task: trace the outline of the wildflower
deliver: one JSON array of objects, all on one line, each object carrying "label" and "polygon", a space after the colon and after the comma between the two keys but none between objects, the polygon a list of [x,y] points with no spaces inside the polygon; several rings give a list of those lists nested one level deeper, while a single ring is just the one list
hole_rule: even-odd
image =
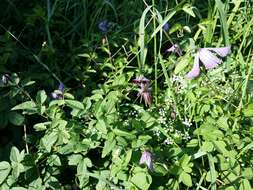
[{"label": "wildflower", "polygon": [[[194,64],[192,70],[185,76],[189,79],[192,79],[196,77],[200,74],[200,71],[199,60],[203,63],[204,67],[208,70],[212,69],[218,66],[222,61],[219,57],[223,58],[223,57],[227,56],[230,52],[231,47],[229,46],[225,47],[217,48],[200,48],[198,52],[196,54],[194,60]],[[217,56],[215,55],[216,53],[217,55]]]},{"label": "wildflower", "polygon": [[1,82],[5,85],[7,85],[10,80],[10,75],[8,74],[3,74],[1,78]]},{"label": "wildflower", "polygon": [[54,99],[59,99],[57,100],[63,99],[64,95],[63,97],[64,92],[64,88],[65,88],[63,83],[60,83],[57,91],[56,89],[55,91],[51,93],[51,97]]},{"label": "wildflower", "polygon": [[102,20],[104,21],[100,21],[98,24],[98,27],[101,32],[103,33],[107,33],[108,29],[109,30],[111,23],[110,24],[107,20]]},{"label": "wildflower", "polygon": [[180,56],[182,56],[182,51],[179,46],[180,45],[175,44],[173,45],[168,49],[167,48],[166,52],[172,52],[176,53]]},{"label": "wildflower", "polygon": [[152,99],[151,92],[150,84],[150,80],[143,76],[140,76],[133,80],[133,82],[141,88],[138,90],[138,94],[137,97],[140,97],[140,101],[144,100],[145,106],[151,106]]},{"label": "wildflower", "polygon": [[162,28],[163,28],[164,31],[168,31],[170,28],[170,24],[168,22],[164,24]]},{"label": "wildflower", "polygon": [[186,118],[185,119],[182,123],[183,124],[188,127],[190,127],[192,125],[191,121]]},{"label": "wildflower", "polygon": [[138,76],[140,77],[136,77],[133,81],[133,83],[137,84],[139,86],[145,85],[149,85],[150,84],[150,80],[143,76]]},{"label": "wildflower", "polygon": [[60,83],[58,89],[59,90],[60,90],[63,94],[64,90],[65,87],[63,83]]},{"label": "wildflower", "polygon": [[153,171],[153,168],[152,155],[150,152],[145,150],[142,154],[139,164],[146,164],[149,170]]}]

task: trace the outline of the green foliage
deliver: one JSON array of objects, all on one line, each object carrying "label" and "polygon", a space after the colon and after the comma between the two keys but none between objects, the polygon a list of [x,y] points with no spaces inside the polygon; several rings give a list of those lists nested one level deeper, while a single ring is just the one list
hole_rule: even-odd
[{"label": "green foliage", "polygon": [[[253,57],[252,34],[253,21],[252,16],[253,4],[249,1],[220,0],[165,1],[105,0],[91,1],[85,0],[51,1],[28,1],[22,4],[17,0],[10,1],[4,0],[0,9],[0,142],[0,189],[6,190],[87,189],[105,190],[110,189],[151,189],[158,190],[173,189],[250,190],[253,186],[253,160],[252,155],[253,141],[253,91],[252,68]],[[205,70],[202,64],[200,76],[190,80],[185,77],[191,66],[198,48],[209,47],[221,47],[231,45],[231,52],[215,69]],[[151,81],[131,83],[135,76],[137,80],[143,75]],[[151,106],[144,106],[147,95],[151,95]],[[175,44],[180,49],[174,52],[165,51]]]}]

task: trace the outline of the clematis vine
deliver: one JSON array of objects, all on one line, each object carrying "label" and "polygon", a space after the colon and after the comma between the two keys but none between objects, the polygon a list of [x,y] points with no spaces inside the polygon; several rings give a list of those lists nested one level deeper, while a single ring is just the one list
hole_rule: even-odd
[{"label": "clematis vine", "polygon": [[140,97],[140,103],[143,99],[144,100],[145,106],[151,106],[152,100],[150,84],[150,80],[143,76],[141,76],[137,77],[137,78],[133,80],[133,84],[134,83],[140,87],[138,91],[137,97]]},{"label": "clematis vine", "polygon": [[64,95],[64,89],[65,87],[63,83],[60,83],[57,91],[56,89],[55,91],[51,93],[51,97],[54,99],[58,100],[63,99]]},{"label": "clematis vine", "polygon": [[186,78],[191,79],[195,78],[196,77],[200,74],[200,60],[201,62],[207,70],[213,69],[214,68],[218,66],[222,62],[221,58],[223,58],[227,56],[230,52],[231,51],[231,47],[229,46],[225,47],[217,48],[200,48],[198,52],[196,54],[194,60],[194,64],[192,69],[186,76]]},{"label": "clematis vine", "polygon": [[153,171],[154,170],[153,168],[152,153],[149,153],[151,152],[145,150],[142,154],[139,164],[146,164],[149,170]]}]

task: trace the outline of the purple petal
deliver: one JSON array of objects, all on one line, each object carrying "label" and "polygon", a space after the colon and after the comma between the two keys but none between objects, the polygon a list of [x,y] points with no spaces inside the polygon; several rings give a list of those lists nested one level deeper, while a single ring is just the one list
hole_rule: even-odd
[{"label": "purple petal", "polygon": [[63,92],[65,87],[63,83],[60,83],[58,89],[59,90],[62,92]]},{"label": "purple petal", "polygon": [[199,51],[199,57],[202,63],[204,64],[205,68],[209,70],[210,69],[212,69],[218,66],[222,61],[218,58],[215,55],[205,48],[201,48]]},{"label": "purple petal", "polygon": [[143,84],[146,85],[150,83],[150,80],[143,76],[140,76],[136,77],[134,80],[133,78],[133,83],[134,83],[140,86]]},{"label": "purple petal", "polygon": [[205,48],[208,50],[214,51],[216,53],[220,56],[223,57],[227,56],[231,51],[231,46],[226,46],[228,47],[214,48]]},{"label": "purple petal", "polygon": [[167,48],[166,52],[172,52],[177,53],[180,57],[182,54],[182,50],[180,48],[177,44],[172,45],[168,50]]},{"label": "purple petal", "polygon": [[150,152],[146,151],[145,150],[142,154],[141,158],[139,163],[142,164],[146,164],[149,170],[150,168],[151,172],[153,170],[152,155]]},{"label": "purple petal", "polygon": [[54,99],[58,99],[58,94],[54,92],[52,94],[51,92],[51,97]]},{"label": "purple petal", "polygon": [[195,56],[194,60],[194,64],[192,69],[186,76],[186,78],[191,79],[192,79],[198,76],[200,72],[199,61],[199,51]]}]

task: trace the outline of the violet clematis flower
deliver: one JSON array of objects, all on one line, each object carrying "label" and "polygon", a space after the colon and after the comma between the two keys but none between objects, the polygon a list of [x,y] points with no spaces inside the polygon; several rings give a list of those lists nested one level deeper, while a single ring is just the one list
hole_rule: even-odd
[{"label": "violet clematis flower", "polygon": [[194,60],[194,64],[192,70],[185,76],[189,79],[192,79],[196,77],[200,74],[200,68],[199,61],[201,61],[206,69],[209,70],[214,68],[218,66],[222,61],[219,57],[223,58],[229,54],[231,50],[231,47],[229,46],[225,47],[217,48],[200,48],[198,52],[196,54]]},{"label": "violet clematis flower", "polygon": [[111,25],[111,23],[106,20],[102,20],[104,21],[100,21],[98,24],[98,27],[101,32],[103,33],[107,33],[107,32],[109,29]]},{"label": "violet clematis flower", "polygon": [[168,50],[167,48],[166,52],[172,52],[176,53],[180,56],[183,54],[181,49],[180,48],[177,44],[172,45]]},{"label": "violet clematis flower", "polygon": [[150,80],[143,76],[138,76],[140,77],[135,77],[137,78],[133,80],[133,84],[134,83],[140,87],[139,92],[138,90],[138,95],[136,96],[140,97],[140,101],[144,100],[145,106],[151,106],[152,100],[150,84]]},{"label": "violet clematis flower", "polygon": [[168,22],[164,24],[162,28],[164,31],[168,31],[170,28],[170,24]]},{"label": "violet clematis flower", "polygon": [[51,97],[54,99],[60,100],[63,99],[64,95],[64,89],[65,87],[63,83],[60,83],[57,91],[56,89],[55,91],[51,93]]},{"label": "violet clematis flower", "polygon": [[143,76],[140,76],[136,77],[133,81],[133,83],[137,84],[139,86],[145,85],[149,85],[150,84],[150,80]]},{"label": "violet clematis flower", "polygon": [[140,97],[140,103],[143,99],[144,100],[145,106],[151,106],[152,100],[151,92],[151,88],[149,88],[149,85],[142,85],[141,88],[140,88],[137,96]]},{"label": "violet clematis flower", "polygon": [[149,153],[151,152],[145,150],[142,154],[139,164],[146,164],[149,170],[153,171],[154,170],[153,165],[152,157],[152,153]]}]

